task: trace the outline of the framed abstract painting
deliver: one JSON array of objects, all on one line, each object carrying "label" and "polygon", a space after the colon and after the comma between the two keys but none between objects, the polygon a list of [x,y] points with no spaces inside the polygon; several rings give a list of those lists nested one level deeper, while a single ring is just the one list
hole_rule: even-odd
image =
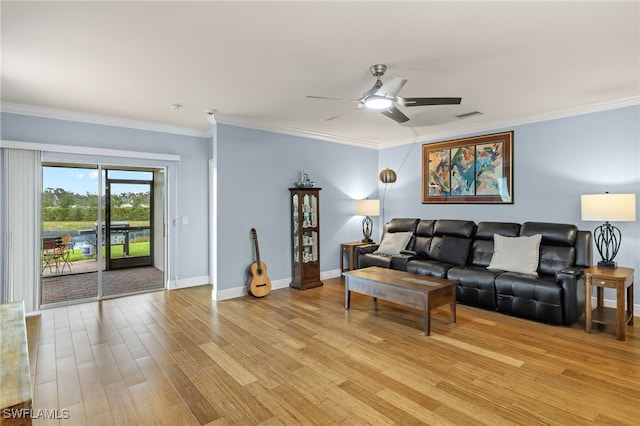
[{"label": "framed abstract painting", "polygon": [[422,203],[476,203],[513,204],[513,131],[422,145]]}]

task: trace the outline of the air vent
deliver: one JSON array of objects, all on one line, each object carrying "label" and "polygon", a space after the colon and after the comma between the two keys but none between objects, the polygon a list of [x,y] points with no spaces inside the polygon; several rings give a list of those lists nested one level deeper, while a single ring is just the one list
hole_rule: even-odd
[{"label": "air vent", "polygon": [[462,114],[456,115],[455,117],[460,119],[467,118],[477,115],[482,115],[482,113],[478,111],[472,111],[474,112],[470,112]]}]

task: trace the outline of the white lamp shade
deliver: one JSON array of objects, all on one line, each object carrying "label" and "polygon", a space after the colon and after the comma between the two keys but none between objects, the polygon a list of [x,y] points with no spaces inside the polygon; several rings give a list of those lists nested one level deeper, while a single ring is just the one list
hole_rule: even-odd
[{"label": "white lamp shade", "polygon": [[362,200],[355,200],[355,215],[366,216],[379,216],[380,212],[380,200],[374,199],[366,199]]},{"label": "white lamp shade", "polygon": [[636,198],[635,194],[591,194],[589,195],[581,195],[581,220],[586,221],[614,222],[623,221],[636,221]]}]

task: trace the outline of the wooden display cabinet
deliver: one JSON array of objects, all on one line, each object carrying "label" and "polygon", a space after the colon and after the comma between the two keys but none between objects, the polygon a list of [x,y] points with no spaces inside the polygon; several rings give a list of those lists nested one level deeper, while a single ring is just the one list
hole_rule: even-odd
[{"label": "wooden display cabinet", "polygon": [[320,280],[320,237],[319,214],[319,192],[322,188],[289,188],[291,204],[291,241],[292,263],[292,279],[290,287],[302,290],[323,286]]}]

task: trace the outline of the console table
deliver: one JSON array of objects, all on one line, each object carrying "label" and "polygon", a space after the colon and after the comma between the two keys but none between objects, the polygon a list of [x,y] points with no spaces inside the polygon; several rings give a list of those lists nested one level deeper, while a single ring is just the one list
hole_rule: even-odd
[{"label": "console table", "polygon": [[[604,268],[593,266],[584,271],[586,284],[585,331],[589,333],[592,331],[592,323],[607,324],[616,324],[616,335],[618,340],[626,340],[626,324],[633,325],[633,310],[634,294],[633,290],[634,278],[634,269],[622,267],[612,268]],[[604,288],[611,288],[616,290],[616,308],[604,308],[603,299]],[[594,310],[592,306],[592,289],[594,286],[597,290],[597,304]],[[625,292],[626,294],[626,305],[625,302]]]}]

